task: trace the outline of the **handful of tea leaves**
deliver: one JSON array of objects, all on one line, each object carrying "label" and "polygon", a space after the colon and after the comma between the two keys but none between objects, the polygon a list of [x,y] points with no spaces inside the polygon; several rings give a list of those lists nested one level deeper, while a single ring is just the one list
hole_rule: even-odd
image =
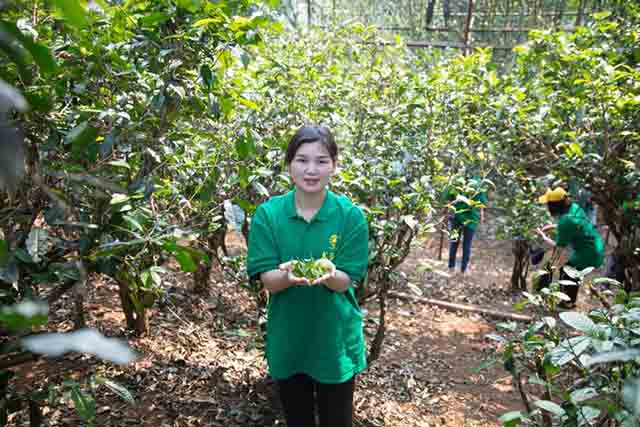
[{"label": "handful of tea leaves", "polygon": [[324,260],[329,260],[326,258],[322,258],[315,260],[311,259],[299,260],[293,260],[293,273],[296,277],[305,278],[311,281],[317,280],[319,278],[330,272],[330,267],[322,262]]}]

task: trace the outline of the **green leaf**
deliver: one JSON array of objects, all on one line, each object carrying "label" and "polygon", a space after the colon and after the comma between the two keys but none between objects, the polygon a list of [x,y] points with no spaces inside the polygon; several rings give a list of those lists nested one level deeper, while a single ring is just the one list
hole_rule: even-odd
[{"label": "green leaf", "polygon": [[139,22],[142,27],[156,27],[162,25],[172,18],[167,14],[162,12],[155,12],[150,14],[143,17]]},{"label": "green leaf", "polygon": [[640,349],[629,349],[625,350],[615,351],[600,353],[594,356],[591,356],[585,364],[585,366],[591,366],[595,364],[604,363],[627,361],[632,360],[640,356]]},{"label": "green leaf", "polygon": [[163,247],[164,249],[173,254],[184,272],[196,272],[199,261],[209,262],[209,257],[203,252],[193,248],[180,245],[172,241],[164,243]]},{"label": "green leaf", "polygon": [[523,414],[519,411],[513,411],[503,414],[498,420],[502,423],[503,427],[516,427],[520,425],[523,418]]},{"label": "green leaf", "polygon": [[177,0],[176,4],[177,4],[178,8],[186,10],[192,13],[196,12],[200,9],[201,5],[201,0]]},{"label": "green leaf", "polygon": [[129,225],[131,230],[139,231],[140,232],[144,232],[144,228],[142,226],[139,221],[130,215],[126,215],[125,214],[124,219]]},{"label": "green leaf", "polygon": [[83,155],[87,152],[89,145],[95,142],[98,135],[98,130],[85,121],[74,128],[65,136],[65,144],[72,144],[72,154],[75,160],[81,160]]},{"label": "green leaf", "polygon": [[254,140],[250,132],[245,131],[236,139],[235,148],[237,153],[240,160],[246,160],[250,155],[254,154],[256,149]]},{"label": "green leaf", "polygon": [[254,110],[259,111],[259,106],[254,102],[248,99],[243,97],[239,97],[238,102],[239,100],[239,103],[249,108]]},{"label": "green leaf", "polygon": [[640,415],[640,379],[636,378],[628,378],[625,382],[623,388],[623,393],[622,393],[625,406],[630,412],[637,416]]},{"label": "green leaf", "polygon": [[256,190],[257,192],[266,198],[270,197],[270,194],[268,190],[264,185],[257,181],[252,181],[252,185]]},{"label": "green leaf", "polygon": [[209,18],[201,19],[197,21],[192,25],[197,28],[212,25],[218,25],[222,22],[221,18],[216,17],[214,18]]},{"label": "green leaf", "polygon": [[119,167],[131,170],[131,166],[127,161],[121,160],[114,160],[116,161],[111,161],[106,164],[108,164],[115,167]]},{"label": "green leaf", "polygon": [[197,271],[197,265],[189,252],[184,250],[176,250],[175,257],[184,272],[188,272],[192,273]]},{"label": "green leaf", "polygon": [[73,26],[77,28],[82,28],[86,27],[88,23],[86,15],[85,10],[82,6],[78,0],[51,0],[55,6],[61,13],[66,20]]},{"label": "green leaf", "polygon": [[208,65],[204,64],[203,64],[200,69],[200,75],[202,79],[203,83],[203,86],[207,89],[211,90],[215,85],[216,81],[216,79],[211,69]]},{"label": "green leaf", "polygon": [[591,399],[598,396],[598,392],[592,387],[586,387],[573,391],[570,396],[571,401],[575,404]]},{"label": "green leaf", "polygon": [[125,194],[118,193],[114,193],[111,198],[110,205],[114,205],[124,203],[129,201],[131,197]]},{"label": "green leaf", "polygon": [[15,26],[14,24],[0,21],[0,29],[16,38],[31,55],[43,74],[53,74],[57,69],[57,64],[52,53],[48,47],[40,43],[35,42],[32,38],[26,35]]},{"label": "green leaf", "polygon": [[74,406],[80,416],[86,421],[90,422],[90,425],[92,425],[96,414],[96,402],[90,395],[83,393],[79,386],[77,384],[71,388],[70,395],[74,403]]},{"label": "green leaf", "polygon": [[570,338],[559,343],[552,351],[547,354],[550,362],[557,366],[562,366],[578,357],[591,346],[591,338],[587,336],[579,336]]},{"label": "green leaf", "polygon": [[586,334],[590,334],[597,330],[597,327],[593,321],[589,317],[582,313],[578,312],[563,312],[558,315],[564,323],[573,328]]},{"label": "green leaf", "polygon": [[561,416],[565,414],[564,408],[563,410],[562,407],[555,403],[551,401],[545,400],[539,400],[534,402],[534,405],[557,416]]},{"label": "green leaf", "polygon": [[96,381],[98,384],[102,384],[106,386],[126,402],[131,404],[135,404],[135,400],[132,394],[126,387],[111,380],[104,378],[100,377],[96,377]]}]

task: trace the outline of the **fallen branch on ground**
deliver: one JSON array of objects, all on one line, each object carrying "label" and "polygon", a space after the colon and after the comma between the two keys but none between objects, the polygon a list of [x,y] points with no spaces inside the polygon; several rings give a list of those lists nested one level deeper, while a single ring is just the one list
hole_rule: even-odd
[{"label": "fallen branch on ground", "polygon": [[423,303],[438,306],[449,310],[464,311],[484,314],[491,317],[502,319],[512,320],[526,322],[530,322],[534,320],[531,316],[505,312],[490,309],[468,304],[453,303],[435,299],[420,297],[393,291],[389,291],[389,295],[400,299]]}]

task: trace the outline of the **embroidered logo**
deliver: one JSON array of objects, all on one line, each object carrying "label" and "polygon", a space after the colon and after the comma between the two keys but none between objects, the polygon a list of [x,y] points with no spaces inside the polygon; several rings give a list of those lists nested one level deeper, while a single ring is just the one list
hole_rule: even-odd
[{"label": "embroidered logo", "polygon": [[338,237],[339,239],[338,235],[334,234],[330,236],[329,241],[332,250],[335,250],[337,245]]}]

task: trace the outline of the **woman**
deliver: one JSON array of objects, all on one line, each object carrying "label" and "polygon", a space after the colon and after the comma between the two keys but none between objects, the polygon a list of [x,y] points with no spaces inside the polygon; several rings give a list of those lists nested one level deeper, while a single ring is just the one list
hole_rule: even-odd
[{"label": "woman", "polygon": [[[274,197],[258,207],[252,219],[249,236],[247,267],[250,278],[258,277],[271,295],[268,310],[266,354],[270,375],[277,381],[288,427],[315,427],[315,411],[317,407],[321,427],[352,427],[355,376],[366,367],[362,317],[354,291],[354,284],[364,279],[368,264],[368,226],[363,212],[346,197],[337,195],[326,188],[336,170],[338,148],[330,131],[324,126],[303,126],[295,134],[288,145],[285,161],[295,189],[287,194]],[[293,260],[316,259],[327,258],[324,262],[327,273],[316,280],[296,276],[293,271]]]},{"label": "woman", "polygon": [[[481,180],[477,177],[472,177],[468,184],[463,181],[458,183],[457,187],[449,188],[445,191],[445,199],[448,203],[448,207],[453,207],[453,212],[448,215],[448,229],[450,237],[449,252],[449,268],[450,276],[455,276],[456,259],[460,240],[462,240],[462,260],[460,270],[461,276],[465,275],[470,261],[472,244],[474,235],[479,223],[484,223],[484,209],[487,204],[487,198],[486,194],[483,190]],[[459,198],[460,192],[467,193],[465,198]]]},{"label": "woman", "polygon": [[[557,248],[571,247],[572,253],[565,265],[581,271],[589,267],[599,268],[602,264],[604,257],[604,243],[596,228],[579,205],[571,201],[564,189],[559,187],[553,190],[548,189],[544,195],[539,198],[539,202],[546,204],[552,217],[557,218],[557,224],[551,224],[537,229],[538,234],[549,244]],[[561,303],[562,308],[573,308],[577,300],[579,283],[565,272],[563,266],[559,280],[573,281],[577,285],[561,285],[561,291],[570,297],[570,301]],[[555,241],[548,237],[544,232],[554,228],[556,229]]]}]

